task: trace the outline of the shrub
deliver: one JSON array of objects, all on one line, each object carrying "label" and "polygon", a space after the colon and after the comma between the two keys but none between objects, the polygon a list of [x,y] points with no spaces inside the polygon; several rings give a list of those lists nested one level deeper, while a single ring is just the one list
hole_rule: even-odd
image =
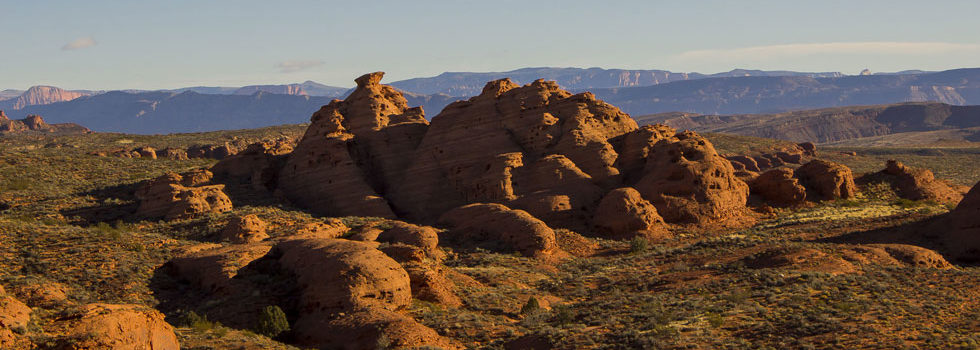
[{"label": "shrub", "polygon": [[521,308],[520,313],[523,315],[527,315],[533,313],[541,308],[538,300],[533,296],[531,296],[523,307]]},{"label": "shrub", "polygon": [[632,253],[639,253],[643,252],[647,250],[649,246],[649,240],[643,237],[636,237],[630,241],[630,248]]},{"label": "shrub", "polygon": [[286,315],[280,307],[274,305],[265,307],[260,315],[257,333],[265,335],[269,337],[276,337],[282,333],[291,330]]}]

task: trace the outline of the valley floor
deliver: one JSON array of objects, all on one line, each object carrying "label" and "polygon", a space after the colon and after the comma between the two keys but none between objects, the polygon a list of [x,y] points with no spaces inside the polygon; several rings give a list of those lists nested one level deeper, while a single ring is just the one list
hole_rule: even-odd
[{"label": "valley floor", "polygon": [[[962,348],[980,348],[980,268],[969,265],[915,264],[885,258],[876,252],[890,249],[889,243],[930,246],[930,242],[908,242],[888,233],[891,227],[912,225],[950,210],[937,203],[902,201],[882,188],[864,188],[862,197],[757,215],[757,223],[750,228],[677,229],[675,237],[656,245],[647,241],[575,240],[575,233],[561,232],[563,248],[576,256],[557,262],[481,250],[448,247],[447,265],[464,306],[456,308],[415,300],[407,312],[423,324],[469,348]],[[183,171],[213,165],[214,160],[198,159],[182,160],[97,157],[90,152],[143,145],[160,148],[243,138],[255,140],[300,135],[306,126],[288,126],[246,131],[158,136],[92,134],[69,136],[21,135],[0,137],[0,283],[10,292],[41,284],[63,285],[70,303],[133,303],[159,308],[177,328],[182,346],[189,349],[244,349],[293,348],[245,329],[236,329],[208,321],[187,321],[186,312],[167,305],[159,270],[181,248],[208,240],[229,216],[255,213],[268,222],[273,237],[297,223],[316,219],[301,210],[243,194],[229,193],[237,207],[231,212],[191,220],[165,221],[136,221],[130,218],[136,204],[133,192],[139,183],[171,171]],[[897,149],[837,147],[819,149],[820,156],[846,164],[859,173],[880,170],[886,159],[898,159],[910,165],[927,168],[959,185],[972,185],[980,179],[980,152],[976,149]],[[26,332],[37,345],[59,335],[53,325],[61,308],[35,308]],[[745,143],[770,141],[721,135],[708,135],[720,152],[738,152]],[[351,228],[378,219],[346,217],[341,219]],[[191,310],[206,315],[217,310]]]}]

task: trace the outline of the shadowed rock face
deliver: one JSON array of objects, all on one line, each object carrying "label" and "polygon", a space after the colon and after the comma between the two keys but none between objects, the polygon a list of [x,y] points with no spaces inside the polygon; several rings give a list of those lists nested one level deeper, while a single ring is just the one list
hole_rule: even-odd
[{"label": "shadowed rock face", "polygon": [[473,203],[496,203],[527,212],[554,227],[588,228],[597,205],[607,192],[620,187],[635,187],[645,201],[652,203],[667,222],[706,223],[740,216],[749,187],[735,176],[733,167],[703,137],[691,132],[678,133],[665,125],[638,128],[635,121],[617,108],[598,100],[590,93],[572,94],[543,79],[521,87],[507,79],[489,82],[479,96],[450,104],[428,124],[420,108],[410,108],[401,93],[380,83],[383,73],[377,72],[357,78],[358,87],[345,101],[335,100],[313,115],[311,126],[276,176],[278,189],[294,203],[321,215],[399,217],[430,224],[451,209]]},{"label": "shadowed rock face", "polygon": [[931,200],[944,203],[953,204],[957,204],[963,197],[961,192],[957,191],[944,182],[935,178],[933,172],[927,169],[910,167],[893,160],[886,162],[886,168],[879,173],[883,178],[890,183],[900,197],[913,200]]}]

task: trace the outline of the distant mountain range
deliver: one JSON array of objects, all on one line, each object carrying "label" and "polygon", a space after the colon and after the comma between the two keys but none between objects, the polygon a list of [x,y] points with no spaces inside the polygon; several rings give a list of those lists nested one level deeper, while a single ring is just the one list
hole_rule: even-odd
[{"label": "distant mountain range", "polygon": [[[445,73],[435,77],[402,80],[390,84],[404,91],[410,104],[423,106],[429,119],[449,103],[479,93],[487,81],[507,77],[521,83],[528,83],[539,78],[556,81],[565,88],[575,91],[591,91],[600,98],[635,116],[675,111],[705,115],[772,113],[808,109],[857,105],[871,105],[921,101],[933,101],[956,105],[980,104],[980,69],[961,69],[938,72],[911,71],[870,75],[848,76],[837,73],[737,70],[718,74],[676,73],[659,70],[639,70],[559,68],[527,68],[508,72],[488,73]],[[306,122],[314,111],[334,98],[344,98],[350,89],[308,82],[280,85],[256,85],[241,87],[192,87],[161,91],[116,91],[112,92],[70,91],[47,87],[25,91],[7,90],[0,92],[0,108],[16,119],[31,114],[39,114],[53,122],[75,122],[95,130],[137,133],[165,133],[260,127],[285,123]]]},{"label": "distant mountain range", "polygon": [[942,103],[926,102],[914,102],[885,105],[840,107],[769,114],[707,115],[673,112],[635,117],[640,124],[666,124],[676,128],[705,132],[725,133],[788,140],[798,142],[812,142],[826,144],[861,146],[961,145],[965,143],[980,142],[980,106],[956,106]]},{"label": "distant mountain range", "polygon": [[401,90],[421,94],[444,94],[460,97],[479,95],[487,81],[509,78],[520,84],[526,84],[538,79],[555,81],[564,88],[570,90],[584,90],[600,88],[609,88],[649,86],[679,81],[726,77],[761,76],[842,77],[842,73],[836,72],[812,73],[784,71],[767,71],[738,69],[727,72],[712,74],[690,73],[678,73],[662,70],[635,70],[588,68],[542,68],[526,68],[503,72],[472,73],[468,72],[446,72],[434,77],[419,78],[397,81],[389,84]]}]

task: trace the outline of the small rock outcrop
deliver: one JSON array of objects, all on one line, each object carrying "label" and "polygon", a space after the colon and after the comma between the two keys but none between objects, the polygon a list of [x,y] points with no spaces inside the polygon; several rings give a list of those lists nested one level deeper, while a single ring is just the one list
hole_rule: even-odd
[{"label": "small rock outcrop", "polygon": [[266,223],[256,215],[251,214],[230,219],[224,228],[220,233],[219,240],[234,243],[249,243],[261,241],[269,237],[266,231]]},{"label": "small rock outcrop", "polygon": [[447,212],[439,219],[439,224],[448,227],[449,231],[443,236],[455,243],[479,243],[488,245],[498,250],[519,252],[527,256],[547,256],[558,251],[555,235],[554,231],[546,224],[522,210],[513,210],[500,204],[476,203],[462,206]]},{"label": "small rock outcrop", "polygon": [[14,133],[34,131],[35,132],[62,134],[82,134],[92,132],[89,129],[73,123],[47,124],[40,115],[30,115],[22,120],[11,120],[4,115],[0,120],[0,134],[5,133]]},{"label": "small rock outcrop", "polygon": [[643,176],[634,187],[657,208],[658,212],[667,222],[678,223],[706,223],[734,218],[741,216],[747,200],[749,190],[747,184],[735,176],[735,171],[730,162],[719,155],[711,144],[704,137],[692,132],[681,132],[666,140],[659,141],[653,145],[647,158]]},{"label": "small rock outcrop", "polygon": [[938,235],[946,247],[946,252],[955,259],[973,262],[980,261],[980,182],[972,187],[955,208],[947,216],[945,221],[940,221],[930,233],[932,235]]},{"label": "small rock outcrop", "polygon": [[797,205],[803,203],[806,198],[806,190],[794,176],[794,170],[785,168],[778,168],[767,171],[756,178],[749,183],[751,192],[760,196],[769,202],[775,205],[784,207]]},{"label": "small rock outcrop", "polygon": [[263,191],[270,191],[275,189],[279,170],[285,160],[286,155],[293,151],[293,143],[285,139],[279,139],[270,141],[262,141],[251,144],[243,151],[231,156],[225,157],[210,169],[220,178],[237,178],[241,183],[249,183],[253,189]]},{"label": "small rock outcrop", "polygon": [[606,238],[621,239],[627,239],[635,237],[643,237],[655,240],[661,240],[671,235],[663,219],[658,213],[656,207],[643,198],[638,191],[629,187],[623,187],[610,192],[600,201],[593,218],[593,226],[597,234]]},{"label": "small rock outcrop", "polygon": [[184,180],[191,179],[189,184],[193,185],[195,176],[191,175],[186,178],[181,175],[171,173],[150,181],[145,184],[137,191],[136,196],[140,203],[136,213],[139,216],[151,218],[163,218],[168,220],[192,218],[208,213],[218,213],[232,210],[232,202],[223,191],[224,185],[189,186]]},{"label": "small rock outcrop", "polygon": [[900,162],[893,160],[889,160],[886,164],[886,168],[878,173],[885,181],[889,183],[896,192],[899,197],[914,200],[928,200],[955,205],[962,199],[963,195],[958,191],[954,189],[946,182],[936,179],[931,171],[927,169],[906,166]]},{"label": "small rock outcrop", "polygon": [[156,310],[136,305],[89,304],[82,307],[76,312],[58,320],[64,323],[67,335],[58,340],[77,349],[143,349],[178,350],[180,347],[172,326],[164,321],[164,315]]},{"label": "small rock outcrop", "polygon": [[811,161],[796,169],[795,176],[799,181],[808,191],[807,199],[819,200],[846,199],[856,196],[858,190],[851,169],[843,165],[829,161],[819,159]]}]

